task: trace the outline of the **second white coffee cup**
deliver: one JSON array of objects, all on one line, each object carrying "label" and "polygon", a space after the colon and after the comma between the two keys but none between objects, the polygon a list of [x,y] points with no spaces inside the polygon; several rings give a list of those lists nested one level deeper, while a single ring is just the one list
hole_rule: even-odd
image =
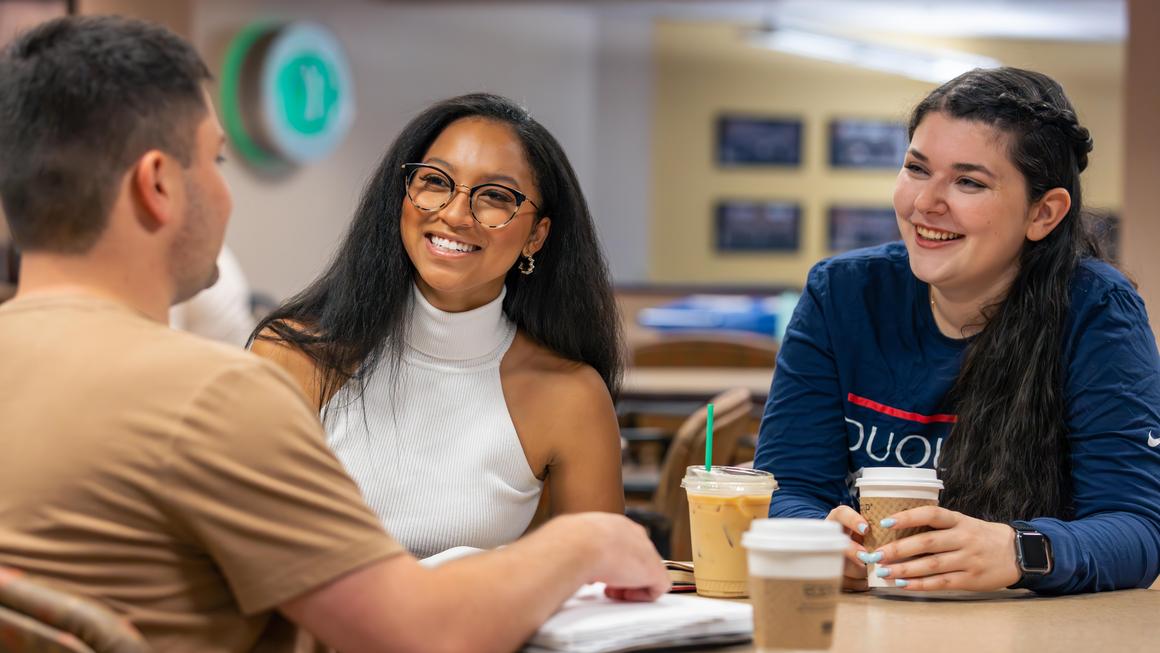
[{"label": "second white coffee cup", "polygon": [[748,554],[749,590],[754,612],[754,645],[759,652],[815,650],[828,649],[831,643],[844,564],[844,553],[851,542],[838,523],[814,519],[760,519],[754,521],[741,540]]}]

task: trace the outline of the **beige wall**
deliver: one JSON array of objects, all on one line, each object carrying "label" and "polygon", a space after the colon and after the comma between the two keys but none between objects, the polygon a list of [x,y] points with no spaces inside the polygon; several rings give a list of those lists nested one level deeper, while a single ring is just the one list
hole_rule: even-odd
[{"label": "beige wall", "polygon": [[195,0],[77,0],[77,10],[78,14],[87,14],[120,15],[152,21],[163,25],[187,38],[191,38],[193,31],[193,4]]},{"label": "beige wall", "polygon": [[1160,204],[1160,121],[1156,112],[1160,107],[1160,71],[1156,68],[1160,57],[1160,4],[1150,0],[1129,0],[1130,25],[1125,84],[1125,133],[1130,135],[1125,149],[1124,182],[1125,186],[1123,235],[1124,239],[1124,266],[1139,284],[1139,289],[1149,309],[1154,331],[1160,332],[1160,263],[1155,250],[1160,240],[1160,220],[1157,215]]},{"label": "beige wall", "polygon": [[[378,0],[215,0],[79,0],[82,13],[120,13],[158,21],[190,37],[213,71],[219,71],[228,41],[252,20],[319,20],[333,30],[345,47],[354,71],[357,117],[348,137],[328,158],[284,176],[258,174],[233,155],[223,169],[233,192],[235,208],[226,238],[255,288],[281,298],[299,290],[322,270],[345,230],[366,181],[388,144],[410,117],[435,100],[481,89],[506,95],[525,105],[560,140],[581,180],[614,273],[635,281],[646,277],[645,242],[649,195],[639,190],[647,185],[650,152],[646,136],[651,119],[648,100],[651,89],[651,22],[646,17],[566,3],[464,3],[449,5],[385,2]],[[627,179],[608,171],[606,161],[614,161],[638,175]]]},{"label": "beige wall", "polygon": [[19,33],[41,22],[63,15],[67,12],[67,6],[64,0],[57,2],[44,2],[33,0],[5,0],[0,2],[0,46],[2,46]]},{"label": "beige wall", "polygon": [[[39,2],[31,0],[0,1],[0,48],[18,34],[44,21],[63,15],[67,8],[65,2]],[[1,207],[0,210],[0,250],[9,247],[10,232]],[[0,280],[0,301],[11,294],[11,290]],[[4,278],[4,271],[0,269],[0,278]]]},{"label": "beige wall", "polygon": [[430,103],[451,96],[481,90],[504,94],[526,105],[563,144],[584,185],[590,183],[593,162],[596,28],[589,14],[567,7],[495,7],[399,5],[367,0],[320,3],[301,0],[200,0],[197,4],[194,41],[214,71],[220,69],[229,40],[255,19],[302,19],[318,21],[329,27],[343,44],[352,67],[357,108],[352,130],[336,150],[320,161],[275,178],[252,170],[236,155],[223,167],[234,196],[234,210],[227,239],[254,287],[282,298],[301,289],[321,272],[345,233],[365,184],[388,146],[408,120]]},{"label": "beige wall", "polygon": [[[655,82],[653,148],[653,215],[651,221],[651,280],[662,282],[697,283],[703,282],[801,285],[811,264],[828,255],[826,211],[833,202],[889,206],[896,171],[839,171],[828,168],[828,121],[835,117],[865,117],[903,120],[909,110],[933,85],[885,74],[780,54],[747,46],[737,25],[659,22],[654,36]],[[1006,64],[1038,69],[1061,81],[1093,135],[1097,146],[1084,181],[1088,205],[1116,210],[1122,205],[1121,172],[1122,155],[1121,98],[1123,48],[1119,45],[1002,41],[942,42],[938,45],[994,56]],[[804,120],[804,164],[798,169],[720,169],[714,162],[715,117],[725,111],[799,117]],[[794,200],[803,204],[801,252],[794,254],[716,254],[712,229],[714,205],[720,198]]]}]

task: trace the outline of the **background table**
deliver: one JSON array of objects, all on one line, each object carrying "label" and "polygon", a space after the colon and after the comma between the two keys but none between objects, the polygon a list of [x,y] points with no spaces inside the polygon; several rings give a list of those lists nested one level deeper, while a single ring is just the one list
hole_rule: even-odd
[{"label": "background table", "polygon": [[[1017,592],[994,593],[980,600],[923,600],[914,594],[901,597],[866,594],[842,594],[831,653],[904,653],[910,651],[932,651],[936,653],[1048,653],[1056,651],[1107,653],[1160,652],[1160,590],[1124,590],[1115,592],[1059,597],[1043,597]],[[755,651],[752,644],[715,649],[723,653],[741,653]]]},{"label": "background table", "polygon": [[721,368],[649,367],[631,367],[626,370],[621,391],[621,399],[667,400],[680,399],[704,401],[718,393],[733,387],[747,387],[758,402],[763,403],[770,388],[774,370],[758,368]]}]

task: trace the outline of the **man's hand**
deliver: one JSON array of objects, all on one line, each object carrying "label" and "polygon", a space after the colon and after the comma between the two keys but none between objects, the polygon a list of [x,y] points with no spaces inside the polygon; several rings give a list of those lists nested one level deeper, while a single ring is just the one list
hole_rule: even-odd
[{"label": "man's hand", "polygon": [[582,538],[593,546],[593,567],[589,582],[602,582],[606,584],[606,594],[611,598],[633,601],[651,601],[668,592],[671,586],[663,561],[650,540],[645,529],[622,515],[608,513],[591,512],[560,516],[545,526],[559,531],[562,538]]}]

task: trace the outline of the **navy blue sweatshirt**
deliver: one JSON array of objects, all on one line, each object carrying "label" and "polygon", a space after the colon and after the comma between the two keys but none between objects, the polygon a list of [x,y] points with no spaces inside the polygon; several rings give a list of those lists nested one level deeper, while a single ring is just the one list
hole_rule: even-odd
[{"label": "navy blue sweatshirt", "polygon": [[[761,428],[755,466],[773,473],[781,486],[772,499],[771,517],[823,517],[840,503],[858,507],[851,493],[851,479],[861,468],[887,466],[936,467],[941,448],[956,418],[946,398],[960,369],[967,342],[942,336],[931,313],[928,286],[913,275],[903,243],[893,243],[824,260],[811,270],[805,290],[785,334]],[[1148,586],[1160,571],[1160,358],[1141,298],[1122,274],[1104,262],[1084,260],[1075,272],[1062,352],[1075,519],[1031,518],[1030,525],[1049,537],[1054,553],[1054,572],[1034,581],[1030,589],[1050,595]]]}]

